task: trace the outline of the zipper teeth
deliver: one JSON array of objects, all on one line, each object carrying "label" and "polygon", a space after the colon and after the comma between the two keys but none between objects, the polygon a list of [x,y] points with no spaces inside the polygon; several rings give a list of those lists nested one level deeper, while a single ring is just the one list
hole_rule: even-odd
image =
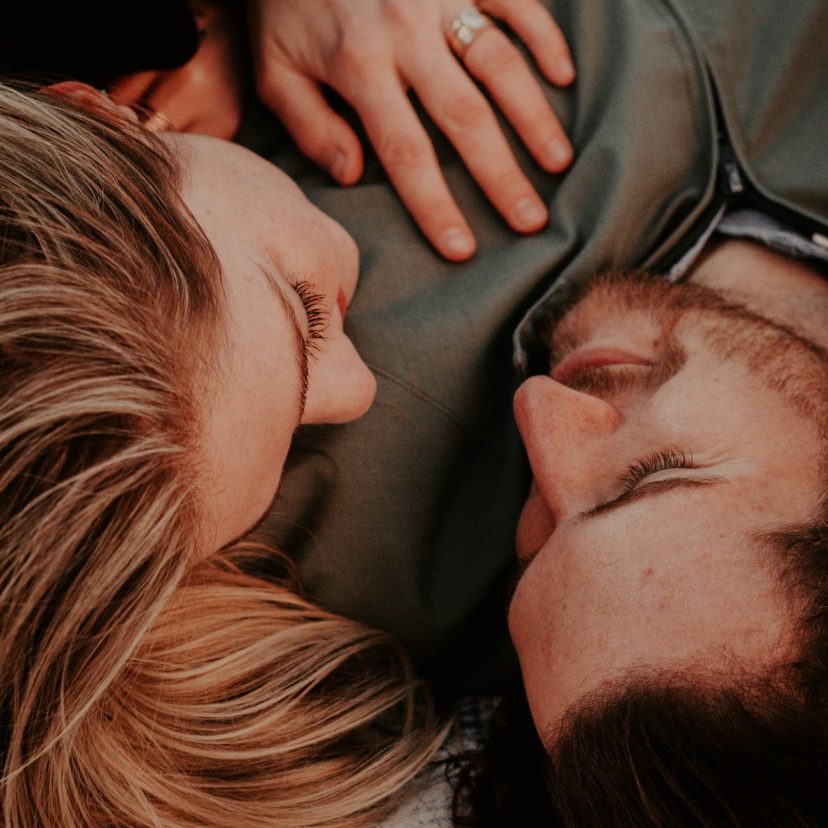
[{"label": "zipper teeth", "polygon": [[751,185],[744,173],[733,148],[728,141],[726,135],[720,134],[719,151],[718,178],[714,197],[694,224],[692,232],[688,233],[682,242],[657,263],[656,271],[667,271],[682,259],[704,233],[722,205],[730,202],[739,201],[756,206],[771,216],[778,218],[819,246],[828,249],[828,235],[822,232],[821,226],[791,209],[778,204],[765,196]]},{"label": "zipper teeth", "polygon": [[738,165],[734,162],[726,162],[724,165],[724,176],[728,192],[733,195],[738,195],[744,192],[745,187]]},{"label": "zipper teeth", "polygon": [[744,198],[750,203],[757,206],[770,215],[778,218],[820,246],[827,246],[828,239],[823,232],[823,226],[817,221],[804,216],[795,210],[780,204],[767,197],[754,186],[744,171],[735,152],[727,139],[726,135],[722,135],[723,140],[720,146],[720,181],[726,196]]}]

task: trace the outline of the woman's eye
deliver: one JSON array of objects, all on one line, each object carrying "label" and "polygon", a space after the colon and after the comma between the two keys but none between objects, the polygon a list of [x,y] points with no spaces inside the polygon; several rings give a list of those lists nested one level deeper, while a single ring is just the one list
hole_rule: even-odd
[{"label": "woman's eye", "polygon": [[306,344],[310,352],[314,352],[318,347],[318,343],[325,339],[325,332],[328,326],[329,314],[324,305],[324,295],[317,292],[311,283],[306,281],[299,281],[291,285],[303,304],[308,324],[308,332]]}]

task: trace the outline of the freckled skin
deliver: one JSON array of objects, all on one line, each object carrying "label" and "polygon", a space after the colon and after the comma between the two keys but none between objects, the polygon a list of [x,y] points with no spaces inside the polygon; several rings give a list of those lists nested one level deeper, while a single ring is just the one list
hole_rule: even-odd
[{"label": "freckled skin", "polygon": [[[208,552],[240,536],[260,518],[275,496],[291,439],[300,418],[305,423],[339,423],[361,416],[374,399],[375,380],[343,331],[340,304],[348,305],[356,287],[358,260],[355,244],[345,230],[311,204],[295,184],[272,164],[238,146],[201,136],[169,135],[165,137],[181,157],[187,178],[181,195],[216,251],[223,273],[222,332],[215,369],[202,393],[201,465],[203,470],[205,548]],[[326,321],[324,336],[310,365],[307,398],[303,411],[299,352],[309,329],[305,309],[289,279],[308,281],[318,295]]]}]

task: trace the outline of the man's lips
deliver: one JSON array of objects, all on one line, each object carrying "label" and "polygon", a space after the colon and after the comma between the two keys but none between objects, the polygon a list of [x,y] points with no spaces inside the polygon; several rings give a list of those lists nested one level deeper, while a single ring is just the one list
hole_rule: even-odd
[{"label": "man's lips", "polygon": [[533,559],[555,530],[556,521],[544,499],[534,479],[519,519],[516,534],[516,546],[517,556],[520,561],[527,563]]},{"label": "man's lips", "polygon": [[596,368],[614,365],[632,365],[649,366],[653,364],[652,360],[639,354],[627,350],[610,347],[594,347],[575,350],[566,356],[556,365],[551,374],[552,378],[561,383],[565,384],[580,373]]}]

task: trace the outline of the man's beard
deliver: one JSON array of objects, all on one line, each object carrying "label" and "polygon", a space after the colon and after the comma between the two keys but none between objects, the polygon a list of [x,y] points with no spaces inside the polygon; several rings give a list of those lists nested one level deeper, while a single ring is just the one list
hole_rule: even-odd
[{"label": "man's beard", "polygon": [[[692,283],[672,284],[662,277],[639,271],[603,273],[587,287],[573,290],[542,325],[542,347],[533,357],[533,373],[549,374],[562,358],[584,344],[608,314],[645,313],[661,330],[666,351],[680,352],[676,332],[685,326],[691,326],[703,335],[705,342],[724,360],[736,359],[767,388],[782,395],[798,411],[816,422],[822,434],[828,436],[828,351],[792,328],[726,298],[710,287]],[[673,361],[671,374],[681,367]]]}]

